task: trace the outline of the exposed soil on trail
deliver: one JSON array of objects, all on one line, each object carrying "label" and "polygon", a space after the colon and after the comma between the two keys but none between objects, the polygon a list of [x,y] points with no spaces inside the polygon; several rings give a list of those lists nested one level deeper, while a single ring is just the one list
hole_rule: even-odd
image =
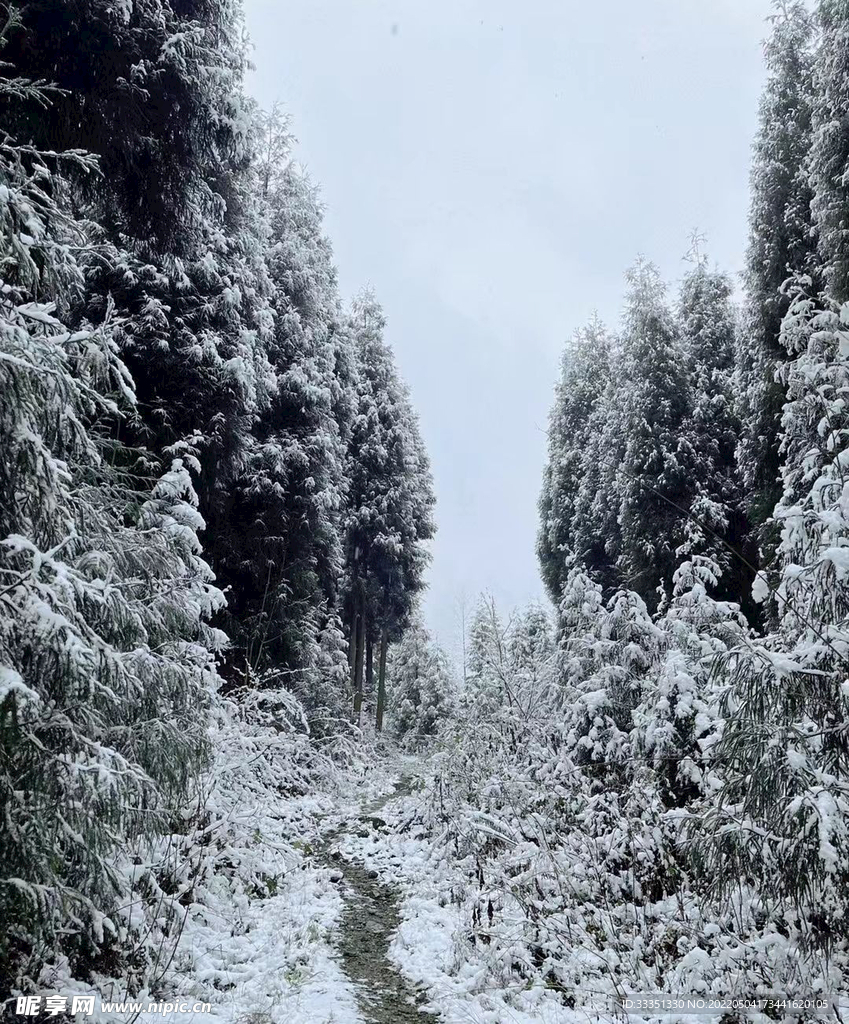
[{"label": "exposed soil on trail", "polygon": [[360,1011],[368,1024],[436,1024],[441,1018],[418,1008],[427,1000],[423,993],[415,993],[388,958],[388,953],[392,937],[400,923],[398,890],[382,883],[376,873],[369,871],[360,863],[343,859],[334,848],[337,840],[354,829],[364,832],[377,831],[386,826],[378,814],[389,801],[409,792],[409,780],[402,777],[393,792],[370,805],[359,818],[347,823],[327,838],[324,848],[324,859],[333,870],[340,873],[345,905],[337,946],[343,968],[354,986]]}]

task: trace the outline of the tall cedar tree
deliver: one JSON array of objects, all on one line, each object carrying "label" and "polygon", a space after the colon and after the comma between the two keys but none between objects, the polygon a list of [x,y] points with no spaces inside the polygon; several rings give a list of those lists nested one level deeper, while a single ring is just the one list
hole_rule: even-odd
[{"label": "tall cedar tree", "polygon": [[630,290],[622,336],[622,351],[615,402],[608,428],[624,441],[622,461],[615,470],[622,547],[617,563],[623,582],[638,593],[652,610],[659,602],[659,587],[670,593],[676,561],[675,551],[683,536],[683,519],[689,503],[694,454],[690,439],[681,432],[690,413],[688,382],[678,327],[666,303],[664,287],[654,266],[640,259],[628,275]]},{"label": "tall cedar tree", "polygon": [[561,375],[549,419],[548,456],[539,503],[540,523],[537,542],[537,552],[544,581],[553,601],[558,602],[566,579],[570,559],[576,555],[583,562],[593,559],[589,551],[576,551],[576,516],[579,491],[587,471],[587,454],[597,422],[593,415],[605,391],[609,378],[610,344],[605,327],[595,316],[583,330],[578,331],[563,355]]},{"label": "tall cedar tree", "polygon": [[[337,626],[337,603],[343,556],[341,518],[347,492],[346,449],[354,398],[355,358],[339,307],[331,247],[322,230],[322,213],[315,187],[290,157],[289,140],[282,120],[273,113],[267,120],[256,169],[256,185],[265,192],[269,216],[266,258],[272,289],[274,328],[267,350],[275,381],[270,400],[255,424],[246,470],[234,490],[231,532],[217,565],[234,588],[226,622],[237,649],[233,664],[255,677],[264,673],[264,686],[284,678],[311,704],[310,678],[320,656],[319,636],[324,629]],[[317,712],[327,713],[323,697]]]},{"label": "tall cedar tree", "polygon": [[821,0],[817,9],[821,36],[816,60],[814,81],[815,97],[813,120],[813,143],[810,155],[810,178],[813,191],[812,208],[817,231],[818,253],[822,266],[822,275],[830,302],[842,303],[849,299],[849,227],[845,213],[849,202],[849,179],[846,172],[849,164],[849,131],[847,127],[847,108],[849,104],[849,35],[847,31],[849,4],[844,0]]},{"label": "tall cedar tree", "polygon": [[763,894],[783,908],[785,926],[802,946],[832,952],[846,941],[845,889],[849,878],[849,807],[846,796],[849,779],[849,708],[846,691],[846,653],[849,642],[849,590],[847,583],[846,463],[849,444],[846,398],[849,393],[849,304],[845,170],[849,148],[846,102],[849,92],[849,4],[823,0],[818,7],[822,36],[815,67],[814,141],[809,160],[824,290],[812,296],[816,282],[802,275],[782,324],[781,341],[789,357],[781,375],[787,397],[782,416],[782,496],[773,513],[781,532],[777,552],[777,585],[770,590],[765,575],[757,578],[757,596],[773,607],[774,631],[754,644],[737,650],[726,668],[730,679],[723,710],[727,721],[718,752],[726,768],[722,799],[707,817],[713,826],[712,867],[728,885],[743,873],[754,879]]},{"label": "tall cedar tree", "polygon": [[[709,270],[705,258],[696,254],[696,266],[684,277],[678,303],[678,316],[689,378],[690,408],[682,431],[694,451],[690,487],[701,521],[698,527],[703,537],[701,555],[710,555],[721,571],[720,596],[746,604],[751,609],[749,597],[753,574],[747,564],[750,552],[746,544],[748,525],[737,468],[736,449],[740,428],[735,399],[736,389],[735,359],[737,340],[737,316],[731,299],[732,281],[724,274]],[[697,515],[691,505],[688,512]]]},{"label": "tall cedar tree", "polygon": [[[226,488],[246,466],[250,429],[274,384],[264,351],[271,333],[270,284],[262,257],[261,218],[244,172],[250,159],[255,119],[241,89],[245,60],[238,5],[230,0],[204,0],[189,6],[157,0],[127,6],[88,0],[66,4],[41,0],[23,7],[9,36],[6,59],[28,76],[54,83],[59,89],[47,110],[30,107],[12,120],[24,138],[42,146],[80,148],[97,156],[102,173],[74,181],[78,212],[92,221],[92,242],[80,258],[87,278],[87,296],[76,315],[100,322],[113,302],[121,324],[117,336],[136,384],[140,418],[126,439],[157,449],[187,441],[200,453],[199,493],[204,514],[217,523],[228,515]],[[219,535],[211,537],[213,561]]]},{"label": "tall cedar tree", "polygon": [[365,673],[374,661],[374,645],[380,645],[379,661],[382,666],[387,642],[400,634],[412,609],[414,597],[424,586],[423,574],[430,556],[425,542],[434,534],[433,508],[435,502],[428,459],[406,388],[397,372],[392,354],[383,337],[386,322],[382,310],[369,292],[364,294],[354,302],[349,322],[359,362],[358,396],[349,449],[349,495],[346,511],[346,604],[356,716],[361,712]]},{"label": "tall cedar tree", "polygon": [[762,557],[767,560],[775,542],[763,530],[780,495],[780,423],[785,394],[778,373],[788,358],[780,339],[781,322],[790,302],[782,285],[795,274],[816,275],[815,243],[811,211],[812,192],[806,162],[812,139],[814,22],[804,3],[779,3],[766,53],[768,77],[762,98],[751,173],[751,200],[745,278],[746,297],[738,349],[739,384],[737,389],[741,426],[738,459],[748,515],[756,534],[751,553],[757,558],[758,543],[766,546]]},{"label": "tall cedar tree", "polygon": [[[41,966],[57,955],[81,978],[106,957],[146,985],[145,950],[173,916],[160,902],[145,923],[145,902],[163,897],[148,850],[173,819],[184,820],[185,797],[206,765],[207,728],[226,637],[208,624],[225,604],[196,536],[207,518],[210,558],[231,593],[227,624],[238,642],[233,656],[297,690],[318,721],[331,722],[346,688],[340,595],[343,581],[360,578],[382,599],[368,610],[373,634],[400,628],[421,585],[434,504],[427,463],[407,395],[382,344],[380,311],[349,324],[339,311],[333,268],[313,188],[288,161],[288,147],[271,119],[265,130],[242,92],[244,47],[237,0],[35,1],[11,10],[1,33],[5,72],[0,93],[7,134],[0,150],[0,236],[3,301],[0,310],[0,432],[7,457],[0,466],[0,785],[6,827],[0,836],[2,918],[0,988],[37,986]],[[132,966],[119,958],[135,945]]]}]

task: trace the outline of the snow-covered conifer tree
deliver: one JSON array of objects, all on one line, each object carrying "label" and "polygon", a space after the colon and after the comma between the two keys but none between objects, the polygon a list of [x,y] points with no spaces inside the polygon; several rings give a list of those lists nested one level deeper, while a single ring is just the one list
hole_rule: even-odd
[{"label": "snow-covered conifer tree", "polygon": [[716,539],[727,527],[725,506],[699,495],[691,507],[692,517],[685,526],[686,538],[676,553],[681,560],[674,574],[672,599],[658,624],[664,634],[658,659],[643,688],[640,705],[635,710],[631,742],[637,756],[654,769],[654,781],[666,805],[686,806],[695,813],[713,796],[718,784],[712,754],[723,728],[718,702],[718,669],[721,658],[741,645],[749,630],[737,604],[718,600],[713,596],[721,590],[722,569],[715,556]]},{"label": "snow-covered conifer tree", "polygon": [[361,709],[364,675],[368,664],[373,662],[373,647],[380,645],[379,664],[384,665],[387,643],[405,625],[415,598],[424,585],[423,573],[430,556],[425,543],[434,533],[433,507],[434,500],[429,463],[406,387],[397,373],[392,353],[383,338],[385,316],[372,295],[366,292],[353,305],[350,327],[355,340],[359,371],[356,412],[353,420],[348,457],[348,498],[345,511],[348,632],[355,694],[355,713]]},{"label": "snow-covered conifer tree", "polygon": [[399,642],[391,647],[387,671],[388,711],[391,731],[405,746],[415,749],[434,737],[441,723],[452,712],[453,684],[446,657],[433,640],[421,621],[414,619],[405,630]]},{"label": "snow-covered conifer tree", "polygon": [[780,341],[780,325],[789,303],[781,285],[795,274],[815,274],[815,240],[812,227],[811,204],[812,197],[807,162],[812,136],[814,25],[808,5],[800,2],[777,2],[771,37],[766,45],[767,80],[760,105],[759,126],[755,141],[751,174],[750,233],[745,272],[746,298],[739,337],[737,401],[742,428],[738,456],[748,515],[754,528],[760,528],[770,516],[781,491],[779,464],[780,422],[784,398],[783,386],[775,375],[788,357]]},{"label": "snow-covered conifer tree", "polygon": [[[810,185],[813,193],[811,203],[817,234],[817,245],[822,277],[831,302],[842,303],[849,299],[849,229],[846,222],[846,210],[849,199],[846,168],[849,157],[849,137],[844,120],[849,94],[849,39],[846,34],[849,9],[845,0],[819,0],[817,7],[817,22],[820,32],[814,67],[814,99],[812,121],[812,143],[809,158]],[[804,272],[808,268],[796,267],[797,272]]]},{"label": "snow-covered conifer tree", "polygon": [[656,268],[641,259],[628,274],[630,289],[623,332],[616,408],[609,429],[621,436],[624,447],[622,462],[615,468],[622,544],[617,564],[624,584],[637,591],[650,608],[657,606],[659,586],[670,591],[675,564],[675,550],[682,536],[682,526],[689,500],[689,475],[693,454],[688,439],[682,435],[682,427],[690,413],[688,384],[681,340]]},{"label": "snow-covered conifer tree", "polygon": [[[4,828],[0,830],[0,910],[4,923],[0,949],[3,991],[35,984],[41,966],[67,956],[83,974],[99,951],[125,942],[131,929],[143,959],[146,927],[117,863],[133,843],[166,828],[206,758],[206,712],[218,681],[214,658],[225,638],[206,624],[224,602],[200,553],[197,531],[203,527],[187,467],[197,465],[188,446],[171,450],[164,473],[147,453],[128,449],[115,439],[117,425],[135,414],[134,388],[113,336],[119,326],[108,309],[101,323],[68,322],[83,290],[84,276],[72,253],[86,247],[87,237],[62,203],[69,190],[60,170],[93,171],[93,162],[84,155],[45,153],[7,141],[0,150],[0,244],[3,284],[0,306],[0,647],[0,800],[4,808]],[[2,86],[5,97],[49,104],[51,95],[36,85],[15,80]]]},{"label": "snow-covered conifer tree", "polygon": [[[702,536],[702,556],[710,555],[722,570],[717,582],[723,596],[747,602],[752,576],[744,559],[732,553],[743,547],[747,526],[736,462],[736,448],[740,430],[735,404],[735,370],[736,318],[731,299],[731,283],[726,275],[707,269],[705,258],[696,253],[696,265],[685,277],[679,298],[678,313],[683,345],[688,363],[690,399],[688,415],[682,427],[682,435],[691,448],[690,489],[693,503],[708,511],[710,522],[698,527]],[[683,528],[688,537],[692,526],[688,521]],[[696,513],[692,506],[688,511],[692,517]]]},{"label": "snow-covered conifer tree", "polygon": [[[319,637],[339,614],[337,602],[342,570],[341,514],[346,492],[347,383],[337,369],[340,347],[350,344],[341,319],[329,241],[324,237],[316,188],[291,159],[285,127],[278,118],[268,118],[254,176],[266,197],[269,225],[266,252],[275,325],[266,347],[274,381],[269,401],[254,426],[246,467],[233,490],[232,518],[238,526],[221,550],[219,561],[235,585],[227,622],[238,651],[233,662],[238,672],[248,669],[255,675],[273,667],[275,680],[294,684],[309,707],[311,690],[303,683],[319,660],[324,664],[330,651],[340,654],[335,643],[323,651]],[[319,713],[326,717],[329,691],[322,685]],[[269,169],[263,161],[270,151],[280,163]],[[337,695],[337,713],[346,694],[342,686]]]},{"label": "snow-covered conifer tree", "polygon": [[594,413],[605,391],[609,375],[609,341],[603,323],[595,316],[583,331],[579,331],[563,353],[561,374],[549,420],[548,457],[539,504],[540,521],[537,545],[537,551],[544,581],[554,601],[559,601],[570,558],[576,557],[584,564],[592,557],[590,552],[575,550],[575,519],[579,492],[595,454],[590,454],[597,421]]},{"label": "snow-covered conifer tree", "polygon": [[715,864],[729,885],[742,875],[753,878],[802,943],[830,948],[845,931],[843,888],[849,873],[849,834],[846,829],[849,758],[845,681],[849,631],[849,590],[846,579],[849,522],[846,515],[845,465],[849,439],[844,397],[849,393],[849,309],[844,305],[826,306],[800,295],[786,316],[782,334],[789,349],[797,354],[785,377],[788,397],[783,416],[784,496],[774,513],[781,530],[778,585],[771,594],[765,573],[756,580],[757,597],[774,603],[778,628],[771,635],[734,650],[727,661],[728,684],[724,698],[726,725],[718,751],[725,775],[721,804],[707,815],[713,826]]},{"label": "snow-covered conifer tree", "polygon": [[643,601],[634,591],[620,590],[603,604],[600,589],[577,568],[570,574],[561,603],[561,675],[566,688],[568,709],[566,725],[569,747],[576,763],[586,766],[587,776],[606,779],[606,784],[621,786],[631,771],[633,712],[642,702],[645,683],[657,660],[664,638],[661,630],[653,624]]}]

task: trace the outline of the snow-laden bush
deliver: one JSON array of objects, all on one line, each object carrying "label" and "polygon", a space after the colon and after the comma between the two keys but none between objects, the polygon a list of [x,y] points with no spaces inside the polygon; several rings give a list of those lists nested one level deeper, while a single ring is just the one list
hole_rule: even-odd
[{"label": "snow-laden bush", "polygon": [[[420,814],[464,879],[453,891],[467,924],[457,941],[456,963],[479,962],[481,984],[512,989],[539,982],[558,991],[567,1006],[633,992],[737,994],[761,991],[810,992],[823,976],[823,961],[807,954],[788,931],[781,907],[738,871],[734,886],[720,891],[705,858],[707,843],[701,823],[723,786],[721,699],[726,692],[721,667],[734,651],[748,650],[751,640],[737,607],[710,597],[720,569],[705,550],[705,534],[694,525],[680,551],[672,600],[652,621],[639,596],[621,590],[605,603],[597,586],[577,569],[569,575],[559,614],[559,646],[529,644],[527,618],[502,627],[491,606],[473,627],[472,679],[433,763],[436,772],[430,804]],[[514,658],[518,651],[533,651],[530,661]]]}]

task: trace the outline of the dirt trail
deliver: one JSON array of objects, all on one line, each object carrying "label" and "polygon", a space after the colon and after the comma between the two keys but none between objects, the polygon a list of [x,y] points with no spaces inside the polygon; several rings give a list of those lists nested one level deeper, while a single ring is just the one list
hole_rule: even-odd
[{"label": "dirt trail", "polygon": [[387,957],[391,939],[400,922],[399,905],[400,899],[397,889],[386,885],[360,863],[343,859],[334,848],[336,841],[353,828],[366,832],[385,827],[379,813],[389,801],[409,792],[409,779],[402,778],[392,793],[371,804],[356,821],[347,823],[327,838],[324,849],[326,863],[341,873],[345,905],[338,944],[342,967],[353,984],[362,1015],[369,1024],[436,1024],[441,1018],[418,1008],[426,999],[411,988]]}]

